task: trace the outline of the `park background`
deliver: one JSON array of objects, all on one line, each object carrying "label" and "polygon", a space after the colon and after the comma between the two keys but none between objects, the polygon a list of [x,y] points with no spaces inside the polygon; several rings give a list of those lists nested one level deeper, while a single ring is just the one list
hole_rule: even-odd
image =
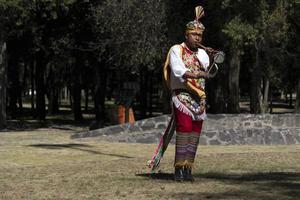
[{"label": "park background", "polygon": [[[300,88],[299,55],[299,0],[197,0],[0,0],[0,193],[0,200],[70,199],[74,200],[93,199],[175,199],[271,200],[275,199],[296,200],[300,195],[300,114]],[[206,15],[202,21],[206,28],[203,44],[226,52],[226,60],[219,68],[217,76],[207,82],[208,110],[209,116],[200,139],[209,138],[212,142],[217,136],[227,143],[199,144],[194,172],[195,183],[177,183],[173,181],[173,166],[175,145],[170,144],[162,160],[159,173],[152,174],[146,166],[147,161],[151,158],[170,115],[155,116],[168,113],[168,94],[164,93],[161,71],[168,49],[174,44],[182,42],[185,24],[194,18],[194,6],[203,5]],[[129,114],[132,107],[136,120],[143,119],[131,125],[125,124],[119,125],[118,109],[121,104]]]},{"label": "park background", "polygon": [[118,123],[118,105],[124,105],[128,114],[128,108],[133,108],[135,119],[142,119],[169,112],[168,94],[165,92],[162,80],[162,66],[168,50],[174,44],[184,41],[184,29],[187,22],[194,19],[194,7],[201,4],[205,10],[205,16],[201,21],[206,27],[203,44],[226,53],[226,62],[219,66],[218,75],[207,82],[208,113],[300,113],[299,20],[299,0],[252,0],[248,1],[218,0],[209,1],[179,0],[106,0],[102,1],[82,0],[0,0],[0,6],[0,117],[0,127],[4,128],[14,121],[34,120],[41,122],[58,119],[65,123],[88,123],[91,129],[97,128]]}]

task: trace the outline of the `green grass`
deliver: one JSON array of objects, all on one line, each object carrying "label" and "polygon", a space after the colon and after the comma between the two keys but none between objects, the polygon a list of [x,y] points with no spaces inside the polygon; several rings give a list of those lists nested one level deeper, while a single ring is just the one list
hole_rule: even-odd
[{"label": "green grass", "polygon": [[54,129],[38,129],[34,131],[0,133],[0,200],[37,199],[73,199],[77,200],[88,199],[168,199],[224,199],[228,200],[257,199],[269,200],[274,199],[299,199],[300,193],[300,145],[282,146],[199,146],[194,171],[196,181],[192,183],[177,183],[172,180],[173,170],[174,146],[169,147],[161,164],[161,172],[150,177],[149,170],[146,166],[146,161],[151,157],[156,145],[112,143],[91,139],[77,140],[71,140],[70,136],[73,132]]}]

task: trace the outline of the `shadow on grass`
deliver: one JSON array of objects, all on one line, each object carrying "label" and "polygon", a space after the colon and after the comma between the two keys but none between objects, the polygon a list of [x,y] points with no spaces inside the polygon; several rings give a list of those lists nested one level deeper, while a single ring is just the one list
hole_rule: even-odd
[{"label": "shadow on grass", "polygon": [[63,149],[67,148],[77,150],[86,152],[94,154],[103,155],[111,156],[115,157],[126,158],[134,158],[126,155],[114,154],[105,153],[93,150],[87,149],[84,148],[90,148],[94,146],[84,144],[70,143],[66,144],[36,144],[28,145],[29,147],[33,147],[47,149]]},{"label": "shadow on grass", "polygon": [[[214,173],[203,173],[195,174],[196,181],[190,186],[193,187],[200,183],[205,185],[208,181],[210,185],[215,184],[210,181],[217,182],[219,182],[211,192],[189,192],[161,194],[163,196],[165,195],[173,199],[188,199],[192,200],[205,199],[223,199],[227,200],[238,199],[262,200],[285,199],[299,199],[300,195],[300,173],[270,172],[271,173],[260,173],[238,174]],[[136,174],[136,176],[140,176],[152,179],[165,180],[173,180],[174,174],[168,173],[144,173],[142,174]]]},{"label": "shadow on grass", "polygon": [[[195,178],[199,181],[206,181],[211,180],[220,182],[227,186],[233,186],[235,188],[240,186],[240,189],[231,189],[225,192],[203,193],[198,194],[191,199],[206,199],[204,198],[213,199],[261,199],[265,200],[278,199],[299,199],[300,195],[300,173],[284,172],[270,172],[268,173],[257,173],[239,174],[235,174],[213,173],[195,174]],[[182,199],[186,194],[181,194],[174,199]]]},{"label": "shadow on grass", "polygon": [[221,181],[267,181],[265,180],[272,181],[292,180],[299,181],[300,183],[300,173],[288,172],[270,172],[268,173],[254,173],[238,174],[234,174],[214,173],[206,173],[202,174],[200,173],[193,175],[196,177],[200,178],[213,179]]},{"label": "shadow on grass", "polygon": [[30,131],[34,131],[37,129],[44,128],[48,128],[64,130],[69,130],[71,131],[76,129],[77,128],[82,128],[87,129],[92,121],[86,119],[79,122],[77,122],[71,119],[48,119],[44,121],[42,121],[31,119],[23,119],[19,120],[7,120],[7,126],[4,130],[0,130],[0,132],[7,132]]},{"label": "shadow on grass", "polygon": [[174,180],[174,174],[172,173],[139,173],[141,174],[136,174],[134,175],[139,176],[153,179],[166,180]]}]

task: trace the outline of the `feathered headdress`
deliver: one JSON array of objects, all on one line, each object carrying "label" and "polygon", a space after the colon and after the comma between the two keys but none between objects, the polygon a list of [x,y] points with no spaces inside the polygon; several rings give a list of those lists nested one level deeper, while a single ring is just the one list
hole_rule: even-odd
[{"label": "feathered headdress", "polygon": [[204,16],[204,10],[202,6],[197,6],[195,9],[195,20],[191,21],[186,24],[186,34],[191,33],[198,33],[202,34],[205,29],[204,25],[200,22],[200,18]]}]

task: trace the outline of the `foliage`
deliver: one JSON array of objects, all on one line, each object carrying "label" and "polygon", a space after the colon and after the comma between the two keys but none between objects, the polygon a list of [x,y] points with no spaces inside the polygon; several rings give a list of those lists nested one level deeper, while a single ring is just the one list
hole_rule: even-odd
[{"label": "foliage", "polygon": [[243,22],[240,17],[235,17],[225,25],[223,31],[231,41],[231,47],[234,48],[239,48],[239,49],[243,48],[244,45],[248,45],[252,43],[254,43],[253,42],[257,36],[258,32],[255,28],[248,23],[247,22]]},{"label": "foliage", "polygon": [[[137,79],[141,78],[139,73],[154,70],[159,70],[171,41],[172,43],[182,41],[184,23],[194,18],[193,6],[198,5],[199,1],[182,0],[164,1],[147,0],[143,1],[133,0],[107,0],[101,1],[79,0],[0,0],[0,40],[8,42],[8,59],[16,61],[15,66],[8,66],[22,71],[27,82],[35,76],[36,59],[39,58],[38,53],[42,51],[45,56],[46,67],[44,75],[48,90],[54,87],[61,88],[75,81],[85,84],[92,89],[98,84],[95,80],[95,69],[101,68],[101,72],[105,74],[107,70],[113,74],[117,71],[133,73]],[[231,60],[231,56],[238,51],[243,71],[251,72],[256,63],[260,65],[261,71],[258,75],[271,81],[271,86],[291,92],[295,91],[299,74],[299,36],[299,0],[240,0],[236,1],[231,0],[202,1],[207,15],[202,19],[206,27],[203,44],[227,51],[232,51],[227,56],[227,61]],[[224,83],[229,76],[229,72],[224,65],[213,83]],[[221,88],[208,92],[221,94],[226,97],[226,88],[228,84],[223,84]],[[26,77],[26,70],[33,72],[32,77]],[[241,84],[248,85],[247,80],[241,79]],[[259,51],[259,63],[254,58]],[[79,58],[80,59],[79,68],[74,67]],[[49,81],[50,73],[54,80]],[[24,89],[29,89],[30,86],[24,85]]]},{"label": "foliage", "polygon": [[119,1],[117,0],[107,1],[93,9],[93,14],[96,20],[95,32],[98,34],[98,42],[100,50],[100,57],[105,51],[109,50],[109,61],[119,67],[133,73],[137,73],[140,66],[146,66],[150,69],[155,69],[157,60],[161,58],[164,42],[166,39],[164,34],[165,26],[165,22],[164,5],[163,1],[151,0],[144,1],[132,0],[125,0]]}]

